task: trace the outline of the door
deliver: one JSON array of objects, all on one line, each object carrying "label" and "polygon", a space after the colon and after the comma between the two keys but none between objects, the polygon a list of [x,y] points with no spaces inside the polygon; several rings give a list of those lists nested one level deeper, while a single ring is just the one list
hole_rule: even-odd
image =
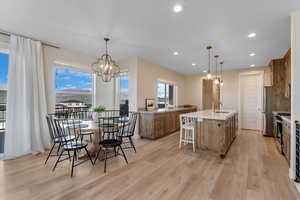
[{"label": "door", "polygon": [[262,130],[263,124],[262,108],[263,104],[262,106],[263,77],[260,73],[256,74],[251,73],[253,74],[248,74],[240,75],[240,106],[241,128],[246,129],[258,130]]}]

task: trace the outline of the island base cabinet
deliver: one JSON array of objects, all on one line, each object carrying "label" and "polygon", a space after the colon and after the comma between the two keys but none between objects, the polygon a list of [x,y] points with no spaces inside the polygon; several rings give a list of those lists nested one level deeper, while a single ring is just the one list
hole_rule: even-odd
[{"label": "island base cabinet", "polygon": [[192,108],[178,111],[162,112],[156,112],[140,113],[139,116],[139,134],[142,138],[155,139],[160,138],[175,132],[179,130],[180,128],[180,120],[179,115],[183,114],[196,111],[196,108],[192,107]]},{"label": "island base cabinet", "polygon": [[237,120],[237,114],[236,114],[226,120],[214,120],[204,119],[203,122],[199,122],[197,125],[197,147],[203,150],[207,150],[212,151],[217,153],[223,158],[226,154],[235,138],[236,138],[238,130],[237,125],[238,121]]}]

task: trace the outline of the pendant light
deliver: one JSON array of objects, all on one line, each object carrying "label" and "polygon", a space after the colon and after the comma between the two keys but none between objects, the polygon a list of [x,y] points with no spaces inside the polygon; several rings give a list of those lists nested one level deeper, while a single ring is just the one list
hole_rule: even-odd
[{"label": "pendant light", "polygon": [[224,62],[222,62],[224,61],[220,62],[220,86],[223,86],[224,85],[223,78],[223,66]]},{"label": "pendant light", "polygon": [[211,68],[211,52],[212,46],[207,46],[208,54],[208,68],[206,77],[208,80],[212,79]]},{"label": "pendant light", "polygon": [[217,86],[220,82],[218,74],[218,60],[219,56],[217,55],[213,56],[215,57],[215,73],[216,75],[214,79],[214,82]]},{"label": "pendant light", "polygon": [[104,54],[99,58],[98,58],[96,62],[92,64],[92,69],[96,75],[101,77],[104,82],[110,82],[112,78],[115,78],[119,76],[120,72],[120,68],[116,63],[111,57],[108,53],[108,51],[107,44],[110,39],[108,38],[104,38],[104,40],[106,44],[106,49],[105,54]]}]

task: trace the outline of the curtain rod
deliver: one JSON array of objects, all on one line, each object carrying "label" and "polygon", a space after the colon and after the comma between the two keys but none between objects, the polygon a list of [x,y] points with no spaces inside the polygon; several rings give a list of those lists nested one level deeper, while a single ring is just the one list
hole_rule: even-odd
[{"label": "curtain rod", "polygon": [[0,29],[0,34],[10,37],[10,35],[15,35],[23,37],[29,39],[36,41],[40,41],[43,45],[55,48],[60,48],[56,46],[48,43],[46,42],[41,41],[31,37],[26,36],[19,34],[17,34],[1,30]]}]

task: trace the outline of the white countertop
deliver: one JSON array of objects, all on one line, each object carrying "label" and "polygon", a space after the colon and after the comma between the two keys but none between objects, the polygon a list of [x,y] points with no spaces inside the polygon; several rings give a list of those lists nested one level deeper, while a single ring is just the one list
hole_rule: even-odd
[{"label": "white countertop", "polygon": [[227,112],[225,113],[217,113],[212,111],[214,110],[201,110],[203,111],[199,111],[190,113],[183,114],[179,116],[182,116],[194,118],[196,118],[199,120],[197,121],[202,121],[202,119],[220,120],[226,120],[232,116],[236,113],[237,113],[237,111],[231,110],[221,110],[221,112]]},{"label": "white countertop", "polygon": [[291,123],[291,116],[281,116],[282,119],[289,123]]}]

